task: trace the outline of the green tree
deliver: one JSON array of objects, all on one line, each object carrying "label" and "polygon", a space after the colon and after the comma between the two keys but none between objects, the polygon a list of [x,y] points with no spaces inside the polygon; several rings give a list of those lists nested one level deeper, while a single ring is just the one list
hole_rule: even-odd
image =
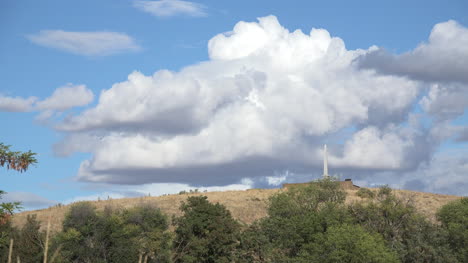
[{"label": "green tree", "polygon": [[28,263],[42,262],[43,258],[43,253],[45,237],[45,233],[40,231],[41,223],[36,219],[36,215],[28,215],[26,222],[23,226],[20,231],[17,232],[15,239],[15,254],[14,258],[19,255],[21,262]]},{"label": "green tree", "polygon": [[63,231],[59,236],[57,241],[62,245],[62,254],[65,259],[70,262],[81,262],[86,263],[105,262],[105,253],[103,256],[101,243],[99,242],[97,233],[99,218],[93,205],[88,202],[80,202],[71,206],[63,221]]},{"label": "green tree", "polygon": [[352,262],[363,262],[384,263],[399,262],[395,253],[385,246],[382,236],[376,233],[372,233],[366,232],[363,228],[358,225],[352,225],[344,224],[329,227],[326,232],[317,234],[315,242],[307,244],[302,249],[298,258],[297,262],[315,262],[319,263]]},{"label": "green tree", "polygon": [[355,203],[349,206],[350,212],[356,223],[362,226],[370,232],[376,232],[382,235],[388,247],[398,254],[401,262],[454,262],[452,252],[446,243],[446,237],[443,231],[438,227],[429,222],[426,218],[417,212],[416,208],[412,205],[411,200],[406,200],[398,198],[394,195],[389,187],[382,187],[374,200],[370,200],[366,203]]},{"label": "green tree", "polygon": [[2,224],[0,224],[0,262],[7,262],[8,251],[9,249],[9,244],[10,238],[14,236],[16,231],[16,229],[12,227],[11,222],[11,220],[7,220]]},{"label": "green tree", "polygon": [[457,257],[460,262],[468,262],[468,197],[465,197],[459,200],[454,201],[445,205],[438,211],[437,216],[438,220],[442,223],[442,227],[447,230],[449,236],[448,240],[451,247],[454,251]]},{"label": "green tree", "polygon": [[272,256],[275,262],[285,262],[290,260],[298,255],[304,245],[315,242],[317,234],[326,232],[329,227],[345,223],[352,222],[344,203],[346,194],[340,187],[338,182],[335,179],[331,178],[316,181],[305,186],[299,186],[288,189],[288,191],[278,193],[270,198],[270,203],[268,209],[268,216],[260,222],[262,230],[268,237],[269,241],[273,247]]},{"label": "green tree", "polygon": [[238,247],[236,251],[236,258],[235,262],[243,263],[258,262],[272,262],[272,256],[274,249],[272,245],[269,241],[268,236],[263,230],[261,226],[258,222],[254,222],[254,223],[242,231],[240,236],[239,243]]},{"label": "green tree", "polygon": [[169,224],[167,216],[162,213],[159,209],[149,205],[145,205],[125,211],[123,215],[126,226],[133,227],[134,233],[129,237],[136,246],[136,255],[140,254],[144,259],[149,257],[149,262],[170,262],[170,239],[171,237],[168,231]]},{"label": "green tree", "polygon": [[175,231],[174,250],[175,254],[174,259],[175,262],[232,262],[235,255],[234,251],[238,241],[240,226],[238,222],[233,219],[229,211],[222,205],[218,203],[213,204],[208,201],[206,196],[193,196],[188,198],[186,202],[182,203],[180,209],[184,214],[180,217],[174,219]]},{"label": "green tree", "polygon": [[170,236],[168,232],[168,222],[167,218],[159,209],[149,206],[136,207],[128,210],[122,209],[113,209],[107,206],[103,212],[97,212],[94,206],[86,202],[81,202],[72,206],[65,218],[63,225],[63,231],[54,243],[61,245],[61,256],[63,261],[68,262],[113,262],[118,263],[133,262],[137,261],[140,255],[145,259],[145,262],[169,262],[170,258]]}]

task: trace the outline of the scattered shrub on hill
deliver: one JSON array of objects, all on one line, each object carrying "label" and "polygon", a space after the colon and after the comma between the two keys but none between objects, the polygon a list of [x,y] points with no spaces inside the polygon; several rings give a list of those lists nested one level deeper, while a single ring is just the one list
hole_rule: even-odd
[{"label": "scattered shrub on hill", "polygon": [[468,262],[468,197],[465,197],[459,200],[454,201],[444,206],[438,211],[437,216],[438,220],[442,223],[442,227],[447,231],[449,236],[448,240],[451,247],[454,250],[457,257],[460,262]]},{"label": "scattered shrub on hill", "polygon": [[362,198],[366,198],[373,199],[375,197],[375,193],[371,190],[367,188],[361,187],[363,188],[361,188],[357,191],[356,195]]},{"label": "scattered shrub on hill", "polygon": [[180,208],[184,214],[178,218],[174,218],[175,234],[174,245],[174,262],[232,262],[235,255],[235,248],[237,244],[240,231],[240,225],[231,215],[229,211],[222,205],[218,203],[213,204],[208,201],[206,196],[193,196],[187,198],[187,201],[182,204]]}]

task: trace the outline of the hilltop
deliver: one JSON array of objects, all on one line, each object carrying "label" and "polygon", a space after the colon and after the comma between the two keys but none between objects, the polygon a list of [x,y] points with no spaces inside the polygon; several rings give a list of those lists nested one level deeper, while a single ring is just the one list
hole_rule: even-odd
[{"label": "hilltop", "polygon": [[[181,194],[177,194],[153,197],[147,196],[143,197],[131,198],[114,199],[95,201],[90,201],[96,206],[98,210],[102,210],[105,206],[128,208],[144,204],[151,204],[159,208],[171,217],[181,215],[179,208],[182,201],[185,201],[188,196],[199,195],[206,195],[211,202],[218,202],[226,206],[231,212],[234,218],[245,224],[250,224],[256,220],[266,216],[267,201],[270,196],[280,191],[285,191],[285,189],[250,189],[243,191],[231,191]],[[461,198],[458,196],[447,195],[401,190],[394,190],[396,195],[414,203],[419,212],[427,216],[430,220],[435,221],[435,215],[438,209],[449,202]],[[45,209],[22,212],[14,215],[12,223],[16,226],[22,226],[26,220],[27,215],[36,214],[38,220],[42,222],[42,228],[45,228],[48,217],[51,216],[51,230],[54,232],[60,231],[64,217],[70,206],[56,206]],[[348,189],[346,203],[360,202],[364,200],[356,195],[357,190],[352,190]]]}]

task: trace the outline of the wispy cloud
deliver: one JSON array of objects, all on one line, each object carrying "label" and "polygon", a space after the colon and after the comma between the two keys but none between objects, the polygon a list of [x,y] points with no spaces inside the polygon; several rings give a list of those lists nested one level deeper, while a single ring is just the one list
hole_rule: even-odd
[{"label": "wispy cloud", "polygon": [[0,113],[1,111],[12,112],[27,112],[32,110],[33,109],[33,105],[37,100],[37,98],[35,97],[24,98],[20,97],[12,97],[4,96],[0,95]]},{"label": "wispy cloud", "polygon": [[9,202],[21,202],[25,210],[39,209],[48,207],[57,204],[57,202],[53,200],[48,199],[33,193],[27,192],[10,192],[5,195],[5,196],[2,200],[2,201]]},{"label": "wispy cloud", "polygon": [[137,51],[142,48],[137,44],[133,38],[124,33],[110,32],[69,32],[61,30],[41,30],[39,33],[27,36],[28,39],[34,43],[43,46],[53,48],[80,55],[91,56],[104,56],[131,51]]},{"label": "wispy cloud", "polygon": [[62,112],[75,107],[78,107],[87,105],[93,101],[94,96],[93,92],[84,85],[76,85],[69,83],[56,89],[52,95],[40,101],[37,97],[30,97],[26,98],[18,97],[9,97],[0,95],[0,112],[4,111],[9,112],[24,112],[39,111],[47,115],[51,115],[55,112]]},{"label": "wispy cloud", "polygon": [[177,0],[171,0],[149,1],[145,1],[139,0],[134,2],[134,6],[138,9],[151,14],[158,17],[169,17],[179,15],[184,15],[196,17],[202,17],[207,15],[206,10],[206,6],[201,4],[187,1]]}]

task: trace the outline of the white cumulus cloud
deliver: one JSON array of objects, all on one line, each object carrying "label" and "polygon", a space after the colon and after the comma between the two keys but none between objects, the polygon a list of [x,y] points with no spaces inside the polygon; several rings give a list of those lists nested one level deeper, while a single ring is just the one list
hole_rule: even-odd
[{"label": "white cumulus cloud", "polygon": [[67,133],[67,139],[57,144],[56,151],[65,153],[84,150],[73,137],[90,139],[92,147],[86,147],[92,154],[92,159],[82,162],[78,177],[86,181],[126,184],[130,183],[177,182],[189,184],[222,185],[233,184],[246,177],[267,176],[286,170],[302,172],[320,167],[321,157],[317,152],[326,138],[356,126],[361,127],[354,136],[346,138],[345,145],[368,147],[367,141],[377,142],[372,152],[382,157],[372,159],[372,163],[363,162],[357,151],[346,146],[336,153],[335,163],[331,158],[331,165],[348,166],[353,160],[355,168],[402,169],[409,166],[403,161],[411,145],[419,148],[420,144],[411,142],[418,136],[406,135],[399,127],[420,92],[420,84],[404,77],[379,75],[371,71],[358,69],[354,62],[356,58],[373,50],[347,50],[342,39],[332,36],[324,29],[313,29],[307,34],[299,30],[291,32],[280,25],[275,16],[259,18],[259,22],[239,22],[231,32],[220,34],[210,39],[208,47],[210,60],[184,68],[179,72],[161,70],[148,77],[136,71],[130,74],[127,81],[117,83],[101,93],[98,104],[57,124],[56,128]]},{"label": "white cumulus cloud", "polygon": [[412,51],[397,55],[393,55],[382,49],[378,49],[372,52],[359,57],[358,61],[361,67],[374,69],[381,73],[407,76],[411,78],[426,81],[451,82],[457,82],[468,83],[468,59],[468,29],[455,21],[449,19],[449,21],[437,24],[433,28],[431,32],[427,43],[422,43]]},{"label": "white cumulus cloud", "polygon": [[30,97],[28,98],[0,96],[0,111],[15,112],[39,112],[37,119],[43,121],[47,120],[54,116],[59,115],[65,111],[75,107],[85,106],[92,102],[94,98],[93,92],[84,85],[75,85],[70,83],[54,90],[52,95],[42,100],[36,97]]},{"label": "white cumulus cloud", "polygon": [[427,95],[422,98],[420,102],[423,109],[430,114],[437,117],[438,120],[443,120],[452,119],[459,116],[463,114],[468,107],[468,85],[456,84],[446,84],[442,85],[438,84],[433,84],[430,89]]}]

